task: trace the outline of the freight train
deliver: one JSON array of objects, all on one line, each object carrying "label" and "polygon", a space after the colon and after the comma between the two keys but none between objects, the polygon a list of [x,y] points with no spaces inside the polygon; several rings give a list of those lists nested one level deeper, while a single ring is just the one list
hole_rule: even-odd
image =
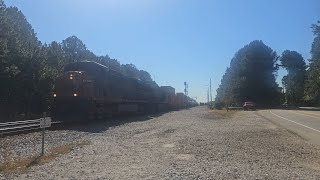
[{"label": "freight train", "polygon": [[175,93],[175,88],[168,86],[158,86],[154,83],[142,81],[136,78],[126,76],[121,73],[96,62],[88,61],[71,63],[65,66],[63,75],[56,80],[53,97],[54,97],[53,109],[52,113],[54,118],[64,121],[74,121],[90,119],[96,119],[107,118],[115,115],[128,114],[143,114],[174,110],[191,107],[197,105],[197,102],[181,93]]}]

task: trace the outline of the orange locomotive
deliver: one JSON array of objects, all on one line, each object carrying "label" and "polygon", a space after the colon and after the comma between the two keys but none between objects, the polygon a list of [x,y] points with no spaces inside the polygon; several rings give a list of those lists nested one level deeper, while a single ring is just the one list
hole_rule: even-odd
[{"label": "orange locomotive", "polygon": [[152,83],[144,82],[135,78],[125,76],[118,72],[98,63],[89,61],[83,61],[69,64],[65,67],[65,71],[64,75],[58,78],[55,84],[54,97],[53,116],[61,120],[74,121],[89,119],[93,119],[109,117],[113,115],[122,114],[143,114],[169,110],[175,107],[183,107],[182,103],[186,103],[186,101],[181,101],[177,102],[174,88],[167,86],[159,87]]}]

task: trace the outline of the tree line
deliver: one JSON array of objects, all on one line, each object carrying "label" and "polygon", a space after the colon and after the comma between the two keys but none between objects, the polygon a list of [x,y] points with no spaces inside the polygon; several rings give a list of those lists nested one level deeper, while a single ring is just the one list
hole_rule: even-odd
[{"label": "tree line", "polygon": [[[276,52],[259,40],[253,41],[236,52],[234,56],[231,60],[230,67],[227,68],[219,86],[215,100],[215,104],[216,108],[220,108],[224,106],[241,106],[244,101],[251,101],[255,102],[261,106],[267,106],[278,105],[282,103],[286,103],[297,106],[302,105],[307,105],[320,106],[320,21],[319,21],[311,26],[314,35],[314,39],[311,48],[311,59],[309,59],[309,65],[307,65],[302,55],[295,51],[286,50],[279,56]],[[282,89],[276,82],[276,78],[279,68],[284,68],[287,70],[287,74],[282,79]]]},{"label": "tree line", "polygon": [[7,7],[3,0],[0,0],[0,80],[1,84],[0,89],[0,119],[4,119],[8,120],[15,117],[19,114],[24,114],[26,117],[46,111],[50,101],[50,94],[53,89],[55,79],[63,74],[63,69],[66,64],[74,62],[85,61],[92,61],[100,63],[115,70],[120,72],[125,75],[136,78],[151,84],[157,86],[147,71],[137,69],[135,65],[131,64],[122,64],[116,59],[111,58],[107,55],[103,56],[98,56],[91,52],[81,40],[75,36],[71,36],[60,42],[54,41],[48,44],[44,44],[38,39],[34,30],[22,12],[16,7]]}]

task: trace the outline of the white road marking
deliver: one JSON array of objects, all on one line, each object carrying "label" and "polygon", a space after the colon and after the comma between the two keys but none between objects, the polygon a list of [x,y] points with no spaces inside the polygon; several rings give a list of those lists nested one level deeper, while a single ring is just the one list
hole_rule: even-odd
[{"label": "white road marking", "polygon": [[299,125],[312,130],[316,131],[320,133],[320,130],[315,129],[305,125],[291,120],[284,117],[280,116],[276,114],[271,111],[269,111],[270,113],[278,117],[288,121]]}]

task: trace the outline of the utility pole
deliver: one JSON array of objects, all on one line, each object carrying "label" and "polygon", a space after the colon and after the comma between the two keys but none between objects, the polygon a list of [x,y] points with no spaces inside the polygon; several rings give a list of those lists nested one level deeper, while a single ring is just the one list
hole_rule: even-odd
[{"label": "utility pole", "polygon": [[209,87],[207,90],[207,106],[209,106]]},{"label": "utility pole", "polygon": [[210,79],[210,108],[212,108],[212,92],[211,81],[211,77]]}]

